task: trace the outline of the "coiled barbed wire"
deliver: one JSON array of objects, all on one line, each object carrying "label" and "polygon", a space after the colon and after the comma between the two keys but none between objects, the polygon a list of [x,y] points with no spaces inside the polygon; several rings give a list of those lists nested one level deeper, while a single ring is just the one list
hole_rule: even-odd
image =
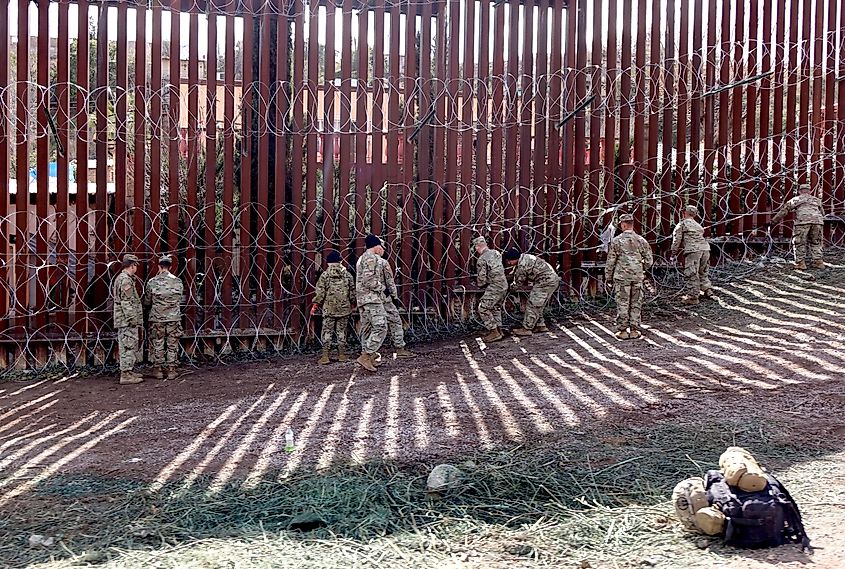
[{"label": "coiled barbed wire", "polygon": [[[841,249],[844,236],[837,223],[845,213],[845,172],[840,157],[845,131],[833,108],[814,108],[798,121],[770,115],[771,124],[745,128],[753,100],[739,108],[722,102],[731,87],[772,71],[755,84],[757,101],[786,97],[818,78],[827,90],[830,54],[841,53],[841,29],[824,33],[818,53],[815,37],[782,43],[745,39],[740,49],[725,41],[688,55],[630,67],[541,68],[534,60],[531,72],[493,74],[476,68],[471,79],[439,79],[435,70],[358,80],[358,61],[353,62],[350,77],[311,81],[317,69],[287,69],[286,78],[301,73],[302,81],[275,78],[242,83],[237,76],[218,80],[214,93],[198,84],[84,86],[61,78],[47,86],[26,80],[0,87],[0,115],[11,121],[6,140],[12,153],[47,137],[51,150],[64,138],[71,154],[75,142],[125,144],[126,156],[116,156],[130,189],[139,171],[122,161],[142,150],[162,149],[160,164],[144,163],[143,196],[132,197],[122,212],[111,195],[106,209],[86,207],[78,220],[73,206],[50,205],[44,218],[33,207],[0,218],[0,230],[15,244],[0,261],[0,345],[13,346],[6,363],[12,367],[106,365],[112,342],[109,290],[122,253],[138,253],[150,269],[158,251],[174,252],[186,289],[186,355],[194,361],[226,361],[234,344],[249,347],[240,357],[307,350],[315,322],[305,310],[317,278],[324,248],[337,248],[353,264],[363,235],[379,224],[388,242],[413,336],[424,340],[465,325],[464,316],[472,316],[472,259],[467,242],[478,233],[492,236],[499,247],[514,245],[545,256],[561,272],[564,284],[552,305],[558,311],[607,301],[596,295],[603,246],[620,211],[636,213],[640,231],[654,244],[660,268],[649,290],[650,303],[678,295],[682,281],[667,252],[671,229],[683,204],[697,203],[716,249],[716,279],[736,278],[753,270],[759,259],[787,255],[789,225],[762,230],[763,224],[802,180],[821,188],[831,225],[826,244]],[[594,153],[587,143],[583,176],[562,165],[571,161],[572,125],[582,122],[591,140],[605,137],[609,120],[620,141],[630,136],[636,121],[659,121],[656,157],[625,143]],[[195,2],[191,11],[221,15],[287,16],[290,24],[301,15],[308,30],[313,9],[322,22],[327,12],[301,1],[231,2]],[[240,168],[250,167],[259,140],[286,140],[288,159],[269,168],[271,202],[259,203],[241,195]],[[383,137],[382,149],[401,140],[420,151],[419,130],[441,142],[451,136],[460,155],[433,159],[427,172],[415,164],[387,165],[375,153],[374,138]],[[664,146],[662,130],[690,120],[692,107],[712,107],[690,131],[742,118],[740,132],[704,133],[699,147],[684,140],[685,152]],[[276,188],[274,176],[291,172],[292,140],[317,138],[319,156],[304,156],[302,203],[276,203],[291,187]],[[505,181],[535,159],[540,132],[557,133],[556,145],[541,148],[547,175],[534,176],[529,186]],[[231,144],[236,161],[215,171],[214,190],[207,188],[207,172],[220,157],[205,155],[212,134],[218,149]],[[489,137],[508,135],[508,148],[486,161],[484,177],[478,172],[481,134],[492,154]],[[224,204],[219,194],[226,167],[233,173],[232,204]],[[16,186],[16,202],[43,190],[44,180]],[[358,168],[379,166],[388,182],[374,188],[375,176],[356,178]],[[342,139],[348,143],[347,171],[341,171],[334,154]],[[354,30],[360,12],[339,1],[334,18],[349,13]],[[178,160],[179,188],[169,188],[172,160]],[[456,168],[453,180],[434,169],[449,160]],[[526,132],[533,142],[527,157],[517,143]],[[189,164],[198,172],[197,188],[187,188]],[[558,124],[591,97],[590,102],[559,131]],[[464,158],[473,162],[469,179],[461,175]],[[160,183],[154,188],[149,175],[157,167]],[[401,2],[420,11],[427,1]],[[234,111],[218,118],[228,99]],[[267,53],[256,34],[255,53]],[[518,305],[516,297],[507,306],[512,318]],[[663,53],[678,53],[677,38]],[[174,156],[172,142],[187,147]],[[38,118],[47,109],[53,125]],[[358,155],[363,137],[366,156]]]}]

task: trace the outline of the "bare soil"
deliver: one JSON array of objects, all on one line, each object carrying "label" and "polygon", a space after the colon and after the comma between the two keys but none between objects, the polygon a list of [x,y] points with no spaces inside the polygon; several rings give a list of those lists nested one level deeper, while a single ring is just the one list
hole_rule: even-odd
[{"label": "bare soil", "polygon": [[[820,450],[817,459],[800,463],[774,455],[765,447],[752,449],[789,482],[805,511],[807,526],[818,550],[810,559],[792,547],[741,555],[712,546],[697,551],[693,540],[682,548],[687,555],[682,562],[676,541],[645,550],[628,559],[596,561],[591,566],[738,567],[842,567],[845,542],[839,529],[845,521],[845,426],[843,376],[845,365],[845,309],[842,270],[824,270],[812,282],[788,271],[773,270],[719,288],[717,300],[682,309],[660,302],[647,309],[644,340],[621,342],[614,337],[611,315],[584,316],[554,324],[551,332],[522,339],[513,338],[488,346],[471,336],[411,347],[421,353],[415,360],[393,360],[386,349],[378,373],[369,375],[352,363],[318,366],[311,358],[299,357],[271,362],[183,370],[181,378],[120,387],[115,377],[82,377],[0,384],[0,509],[20,511],[41,501],[29,501],[33,490],[53,477],[84,474],[131,480],[154,488],[178,479],[187,486],[210,477],[209,491],[235,481],[248,486],[263,477],[383,459],[401,465],[431,465],[489,450],[525,445],[561,444],[594,436],[623,448],[638,442],[614,433],[614,425],[641,429],[646,439],[650,425],[750,418],[773,425],[766,441]],[[536,566],[492,549],[456,560],[457,566]],[[284,435],[289,426],[295,433],[296,451],[285,453]],[[668,452],[687,454],[693,449],[679,447]],[[613,466],[613,456],[594,468]]]}]

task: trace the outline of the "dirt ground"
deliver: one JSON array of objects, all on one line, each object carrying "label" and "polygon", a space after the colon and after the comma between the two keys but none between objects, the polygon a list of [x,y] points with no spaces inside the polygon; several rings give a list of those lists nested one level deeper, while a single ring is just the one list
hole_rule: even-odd
[{"label": "dirt ground", "polygon": [[[27,535],[16,524],[28,507],[45,507],[32,494],[55,478],[84,474],[138,482],[152,491],[178,481],[185,489],[201,483],[208,494],[234,484],[248,489],[264,479],[315,470],[323,473],[344,465],[383,461],[398,465],[430,465],[480,452],[534,445],[567,445],[576,440],[601,436],[623,449],[634,444],[626,435],[614,440],[611,433],[618,424],[646,432],[655,425],[750,418],[760,425],[760,440],[813,452],[777,455],[764,444],[754,449],[788,483],[804,509],[808,530],[818,550],[811,558],[791,547],[740,554],[693,541],[651,542],[626,559],[571,560],[574,566],[611,567],[842,567],[845,541],[838,529],[845,521],[845,391],[842,380],[845,363],[845,307],[841,267],[820,272],[814,282],[786,270],[772,269],[718,288],[718,299],[687,310],[660,303],[646,311],[646,339],[627,342],[615,340],[610,315],[601,313],[556,323],[550,333],[490,345],[470,336],[412,348],[421,354],[414,360],[386,360],[377,374],[366,375],[352,363],[322,367],[305,357],[265,363],[187,370],[177,381],[151,381],[135,386],[119,386],[114,377],[82,377],[0,384],[0,512],[0,530],[25,551]],[[547,566],[539,560],[515,560],[480,546],[478,556],[459,556],[442,567]],[[284,436],[288,426],[295,432],[296,450],[286,454]],[[682,457],[696,449],[680,447],[669,451]],[[58,548],[56,559],[72,557]],[[659,531],[675,534],[671,523]],[[707,454],[711,467],[719,454]]]}]

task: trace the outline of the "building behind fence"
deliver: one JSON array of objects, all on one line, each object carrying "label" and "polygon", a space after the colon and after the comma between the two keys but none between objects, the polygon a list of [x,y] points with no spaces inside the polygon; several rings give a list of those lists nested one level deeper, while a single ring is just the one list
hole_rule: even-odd
[{"label": "building behind fence", "polygon": [[[302,344],[312,327],[307,310],[325,250],[338,249],[353,266],[368,232],[382,234],[395,267],[406,317],[441,323],[468,316],[454,302],[472,292],[470,239],[487,234],[498,247],[515,246],[545,256],[564,276],[561,303],[590,290],[603,262],[602,236],[620,211],[634,212],[639,229],[665,257],[668,236],[683,204],[699,204],[722,261],[772,242],[756,231],[802,181],[820,188],[828,216],[827,239],[841,246],[841,217],[845,208],[845,6],[819,0],[508,0],[504,1],[260,0],[60,1],[0,0],[0,35],[10,48],[0,54],[3,129],[0,134],[0,357],[0,367],[105,362],[111,348],[109,287],[124,253],[143,258],[142,278],[150,276],[159,253],[174,253],[185,285],[186,350],[195,357],[235,348],[281,349]],[[772,233],[776,245],[790,235],[783,226]],[[90,177],[78,164],[94,164]]]}]

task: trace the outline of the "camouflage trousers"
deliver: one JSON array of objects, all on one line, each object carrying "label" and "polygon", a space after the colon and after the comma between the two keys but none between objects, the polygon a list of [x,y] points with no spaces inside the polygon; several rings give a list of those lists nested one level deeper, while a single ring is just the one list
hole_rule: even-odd
[{"label": "camouflage trousers", "polygon": [[363,353],[374,354],[381,348],[388,333],[388,317],[383,303],[372,303],[359,306],[360,320],[360,336]]},{"label": "camouflage trousers", "polygon": [[402,348],[405,346],[404,333],[404,328],[399,311],[395,304],[392,300],[388,300],[384,305],[385,311],[387,318],[388,329],[394,348]]},{"label": "camouflage trousers", "polygon": [[822,260],[823,230],[823,225],[817,224],[810,224],[806,225],[796,225],[793,230],[793,245],[795,262],[800,262],[805,260],[811,262]]},{"label": "camouflage trousers", "polygon": [[337,345],[340,350],[345,350],[347,345],[347,331],[349,316],[334,317],[328,316],[324,316],[322,321],[321,340],[323,347],[327,348],[331,347],[334,337],[337,337]]},{"label": "camouflage trousers", "polygon": [[640,329],[641,325],[642,295],[642,281],[633,282],[627,281],[614,281],[615,300],[617,305],[617,330],[624,331],[630,327],[632,329]]},{"label": "camouflage trousers", "polygon": [[119,366],[121,372],[128,372],[133,370],[136,362],[139,358],[139,334],[138,327],[133,326],[131,327],[123,327],[117,328],[118,351],[119,357]]},{"label": "camouflage trousers", "polygon": [[502,326],[502,307],[507,294],[507,288],[488,285],[485,289],[479,301],[477,311],[480,319],[485,329],[492,330]]},{"label": "camouflage trousers", "polygon": [[523,328],[530,330],[538,325],[545,325],[544,311],[551,297],[557,289],[560,283],[559,278],[553,281],[537,283],[533,287],[528,297],[528,301],[523,320]]},{"label": "camouflage trousers", "polygon": [[150,341],[150,354],[152,364],[156,366],[176,366],[178,363],[178,351],[182,334],[182,327],[180,322],[163,322],[161,323],[150,323],[149,327]]},{"label": "camouflage trousers", "polygon": [[687,293],[694,298],[698,298],[699,292],[704,292],[709,290],[713,287],[708,277],[710,253],[709,251],[701,251],[699,252],[685,253],[684,258],[685,264],[684,271]]}]

